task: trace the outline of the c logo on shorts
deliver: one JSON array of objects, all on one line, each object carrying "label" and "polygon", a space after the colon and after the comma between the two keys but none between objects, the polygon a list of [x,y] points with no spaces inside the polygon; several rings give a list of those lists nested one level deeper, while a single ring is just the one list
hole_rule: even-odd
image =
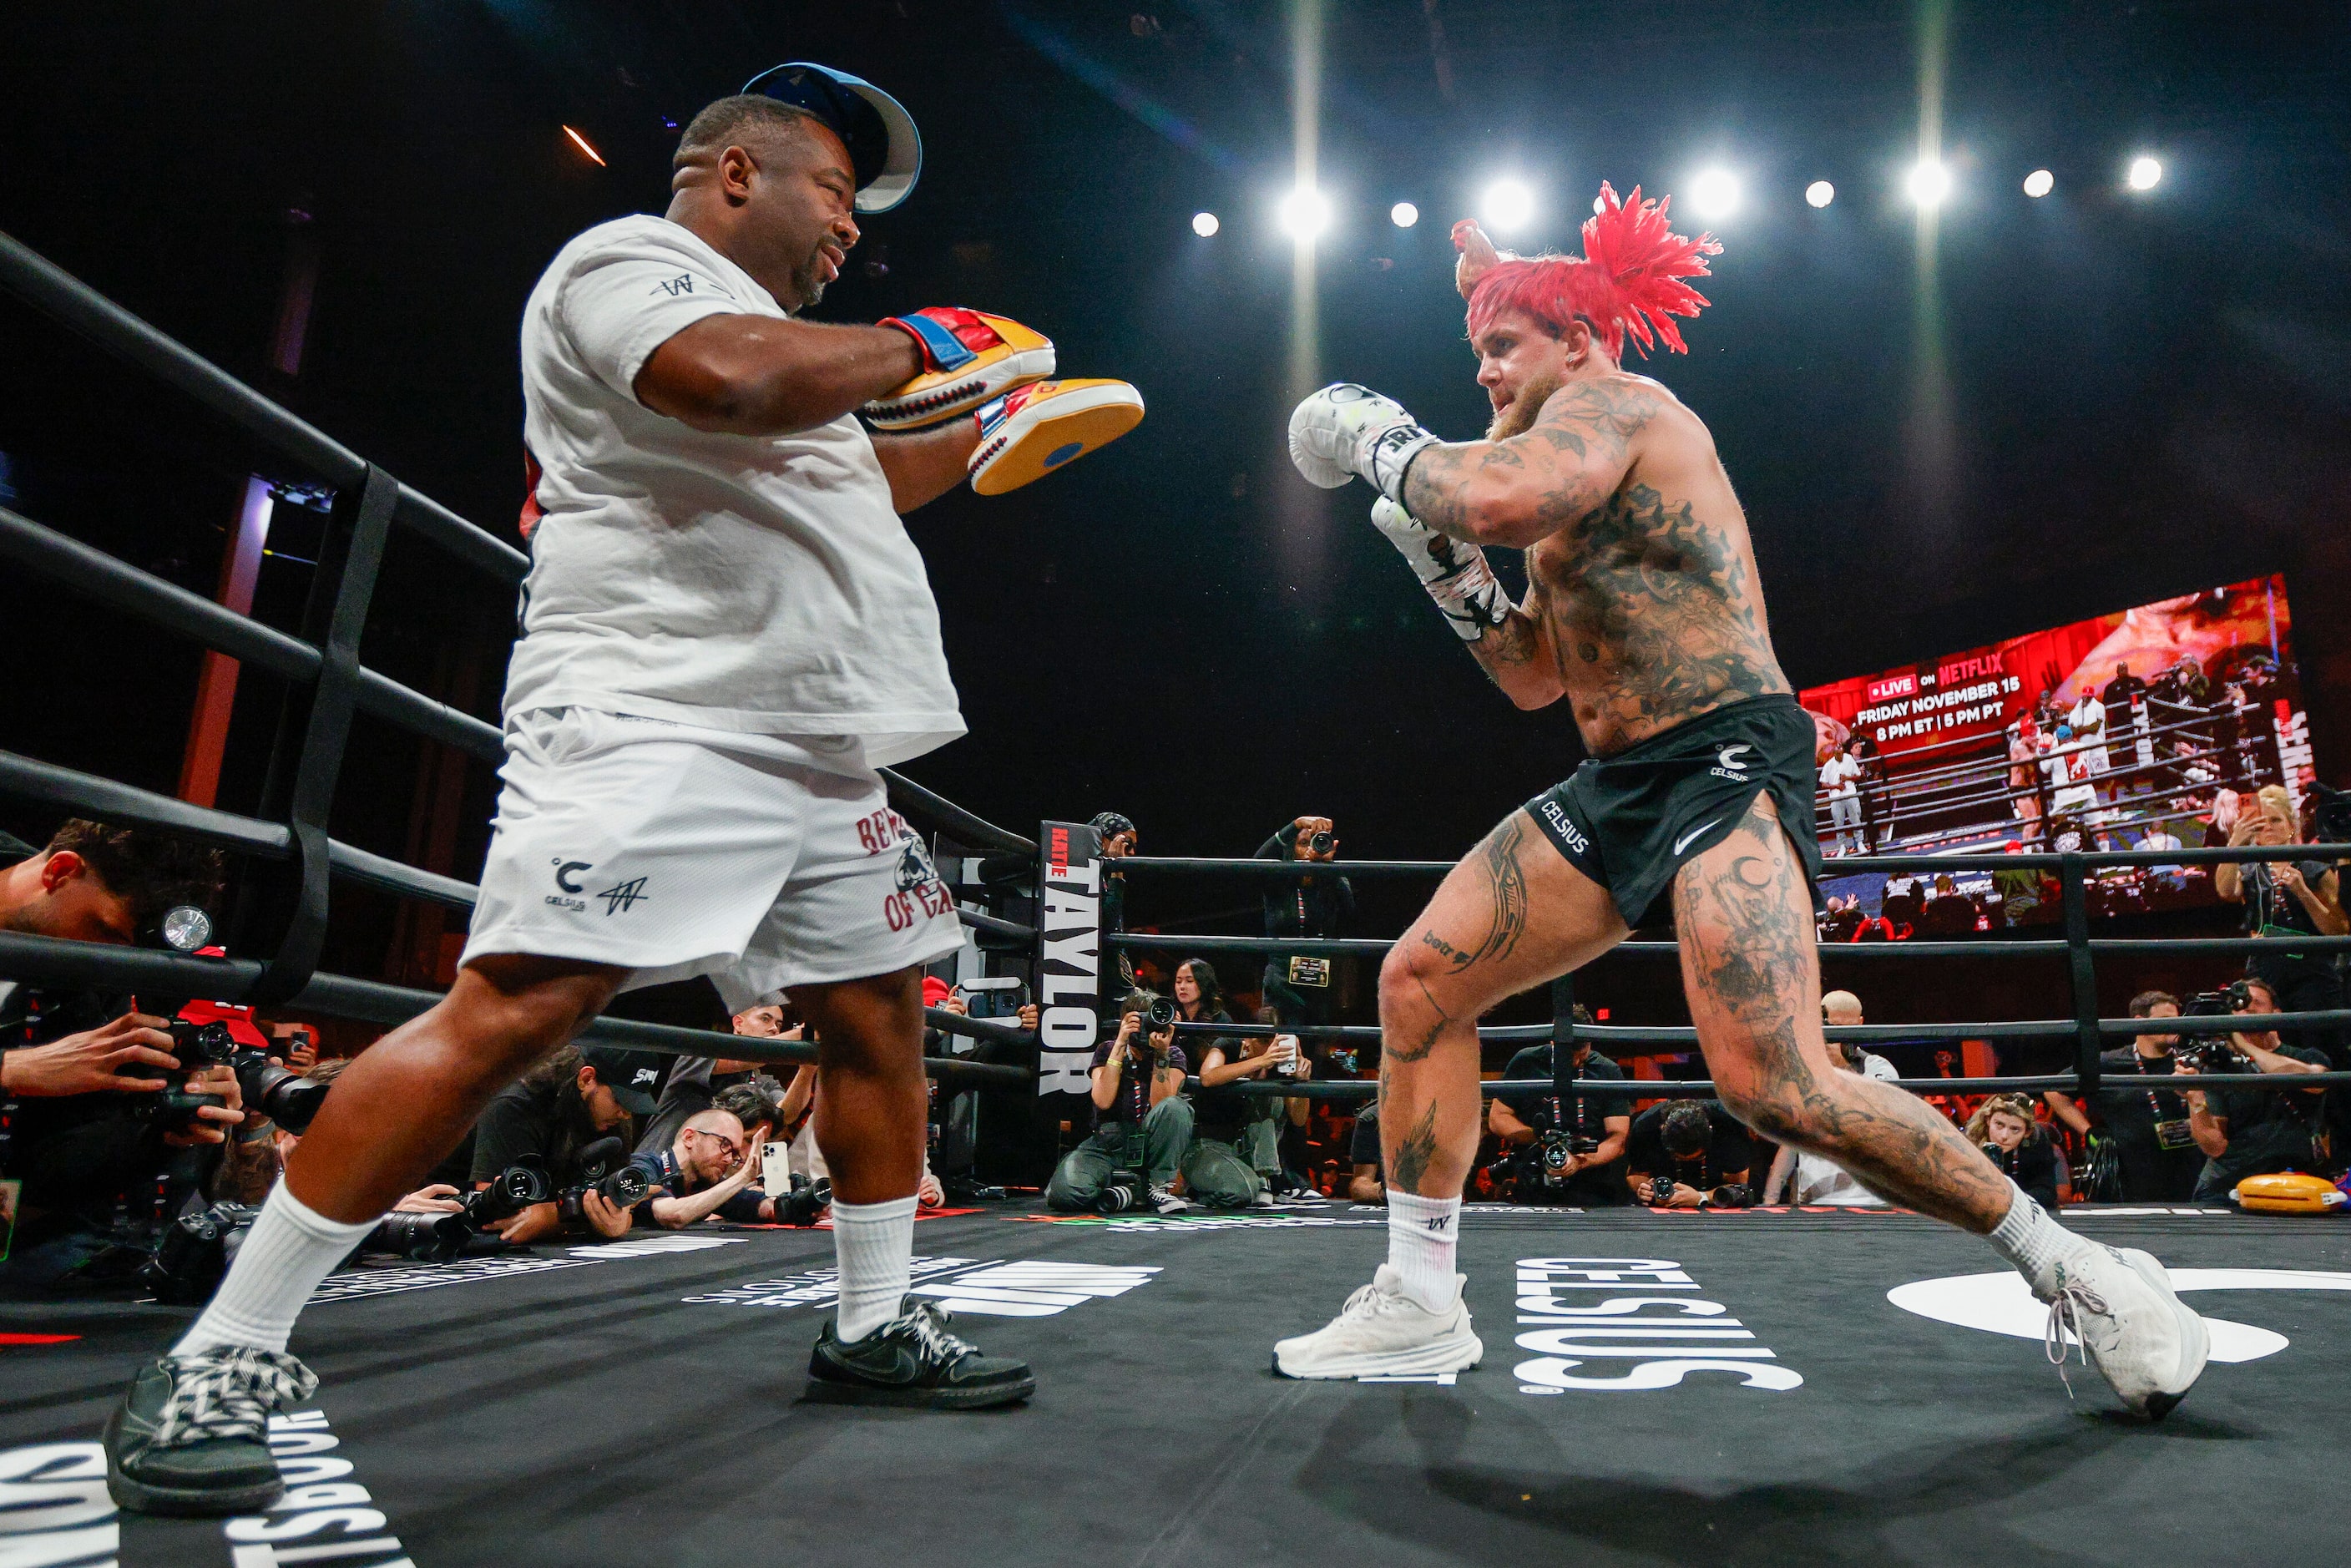
[{"label": "c logo on shorts", "polygon": [[559,888],[567,893],[577,894],[582,891],[583,884],[572,879],[572,873],[582,873],[592,868],[592,863],[571,861],[559,863],[554,876]]}]

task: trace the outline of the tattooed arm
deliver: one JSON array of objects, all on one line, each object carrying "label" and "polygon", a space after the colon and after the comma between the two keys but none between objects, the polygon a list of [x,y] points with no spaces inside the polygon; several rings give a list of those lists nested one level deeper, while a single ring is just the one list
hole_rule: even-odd
[{"label": "tattooed arm", "polygon": [[1638,453],[1640,434],[1667,404],[1662,391],[1636,377],[1615,375],[1569,382],[1552,394],[1531,429],[1502,440],[1431,444],[1411,459],[1401,498],[1413,517],[1442,534],[1475,544],[1525,549],[1599,509],[1620,486]]},{"label": "tattooed arm", "polygon": [[1529,591],[1520,604],[1507,611],[1499,622],[1487,628],[1476,642],[1468,644],[1470,653],[1495,685],[1521,710],[1538,709],[1558,700],[1566,690],[1553,650],[1551,619],[1543,582],[1531,572]]}]

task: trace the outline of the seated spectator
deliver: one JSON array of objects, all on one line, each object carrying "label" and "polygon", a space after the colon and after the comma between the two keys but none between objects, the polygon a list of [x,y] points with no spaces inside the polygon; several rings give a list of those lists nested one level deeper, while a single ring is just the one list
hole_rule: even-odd
[{"label": "seated spectator", "polygon": [[[1285,1050],[1279,1041],[1262,1037],[1211,1036],[1199,1058],[1198,1075],[1202,1087],[1195,1103],[1195,1140],[1182,1167],[1188,1195],[1205,1203],[1222,1198],[1221,1207],[1270,1206],[1269,1178],[1280,1168],[1273,1125],[1293,1102],[1231,1093],[1229,1085],[1303,1063],[1292,1038]],[[1179,1018],[1191,1022],[1231,1025],[1216,970],[1204,959],[1192,958],[1178,965],[1174,987]]]},{"label": "seated spectator", "polygon": [[1970,1119],[1965,1130],[1967,1137],[1983,1152],[1991,1164],[2047,1208],[2057,1207],[2058,1163],[2052,1141],[2036,1122],[2031,1097],[2022,1094],[2002,1094],[1988,1098]]},{"label": "seated spectator", "polygon": [[1749,1131],[1718,1101],[1675,1100],[1654,1107],[1631,1121],[1625,1146],[1625,1180],[1635,1202],[1656,1207],[1695,1207],[1710,1202],[1736,1207],[1752,1200],[1748,1184],[1753,1155]]},{"label": "seated spectator", "polygon": [[[590,1147],[626,1134],[630,1116],[650,1116],[657,1107],[645,1074],[657,1075],[665,1060],[655,1054],[607,1046],[565,1047],[494,1097],[476,1124],[472,1180],[478,1189],[528,1157],[538,1160],[559,1192],[578,1184],[586,1170]],[[506,1239],[519,1246],[555,1233],[562,1225],[556,1202],[528,1206],[493,1228]],[[591,1193],[582,1206],[583,1218],[599,1235],[616,1239],[631,1228],[630,1214]]]},{"label": "seated spectator", "polygon": [[[1495,1096],[1489,1103],[1487,1129],[1500,1140],[1510,1159],[1513,1195],[1518,1202],[1546,1201],[1589,1207],[1621,1206],[1626,1199],[1623,1162],[1632,1121],[1627,1100],[1572,1093],[1564,1096],[1539,1091]],[[1503,1070],[1504,1081],[1520,1082],[1552,1079],[1555,1042],[1547,1042],[1516,1052]],[[1623,1081],[1625,1073],[1614,1060],[1595,1052],[1588,1039],[1576,1038],[1570,1057],[1570,1079]],[[1572,1142],[1564,1165],[1547,1168],[1542,1160],[1544,1137],[1555,1132]],[[1578,1003],[1577,1022],[1590,1023],[1590,1017]]]},{"label": "seated spectator", "polygon": [[[2292,1170],[2316,1172],[2341,1169],[2327,1130],[2326,1091],[2216,1090],[2186,1092],[2191,1134],[2207,1158],[2192,1195],[2198,1203],[2223,1200],[2243,1176]],[[2241,1030],[2220,1037],[2237,1061],[2231,1069],[2282,1075],[2325,1071],[2326,1057],[2314,1048],[2282,1043],[2274,1031]],[[2232,1010],[2249,1019],[2280,1010],[2275,996],[2262,981],[2247,980],[2233,993]],[[2198,1069],[2183,1062],[2179,1071],[2192,1075]]]},{"label": "seated spectator", "polygon": [[[1885,1200],[1868,1190],[1842,1167],[1824,1157],[1784,1145],[1777,1150],[1763,1189],[1762,1201],[1772,1205],[1784,1200],[1800,1206],[1883,1207]],[[1854,1043],[1831,1041],[1828,1048],[1838,1067],[1877,1081],[1891,1082],[1899,1076],[1890,1061]],[[1863,1006],[1855,993],[1837,989],[1822,998],[1823,1021],[1830,1027],[1859,1026],[1865,1021]]]},{"label": "seated spectator", "polygon": [[[1049,1207],[1062,1213],[1095,1209],[1114,1184],[1142,1197],[1143,1205],[1165,1214],[1188,1207],[1171,1191],[1193,1134],[1193,1109],[1181,1093],[1188,1063],[1170,1025],[1155,1035],[1146,1030],[1151,994],[1138,991],[1125,998],[1116,1037],[1095,1047],[1091,1079],[1095,1124],[1088,1138],[1061,1162],[1044,1193]],[[1113,1183],[1123,1172],[1132,1181]]]},{"label": "seated spectator", "polygon": [[[114,1246],[124,1214],[135,1223],[160,1221],[158,1192],[183,1197],[206,1185],[229,1132],[244,1120],[241,1092],[225,1066],[184,1072],[164,1019],[131,1010],[128,997],[0,982],[0,1092],[9,1135],[0,1142],[0,1177],[23,1183],[8,1273],[13,1281],[45,1283],[60,1280]],[[221,854],[147,831],[75,818],[63,824],[42,850],[0,834],[0,929],[56,939],[127,945],[151,935],[165,912],[177,904],[213,904],[221,887]],[[173,1095],[212,1097],[193,1103]]]},{"label": "seated spectator", "polygon": [[1353,1203],[1384,1207],[1384,1160],[1378,1120],[1377,1102],[1366,1102],[1357,1115],[1350,1141],[1350,1160],[1352,1171],[1347,1188],[1349,1197]]}]

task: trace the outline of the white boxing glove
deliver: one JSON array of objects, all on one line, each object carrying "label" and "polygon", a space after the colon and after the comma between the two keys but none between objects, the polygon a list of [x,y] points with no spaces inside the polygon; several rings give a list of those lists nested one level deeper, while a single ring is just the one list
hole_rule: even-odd
[{"label": "white boxing glove", "polygon": [[1418,425],[1400,404],[1359,384],[1341,382],[1328,386],[1304,399],[1294,411],[1289,427],[1290,454],[1303,476],[1318,486],[1335,489],[1355,476],[1366,479],[1390,499],[1397,501],[1405,473],[1413,455],[1440,439]]},{"label": "white boxing glove", "polygon": [[1513,605],[1479,548],[1447,537],[1418,522],[1401,505],[1384,497],[1373,504],[1372,521],[1405,559],[1458,636],[1466,642],[1477,642],[1489,629],[1499,625]]}]

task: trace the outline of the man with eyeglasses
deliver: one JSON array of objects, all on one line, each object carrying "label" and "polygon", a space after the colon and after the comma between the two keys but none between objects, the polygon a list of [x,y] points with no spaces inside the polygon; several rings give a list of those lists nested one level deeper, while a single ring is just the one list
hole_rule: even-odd
[{"label": "man with eyeglasses", "polygon": [[644,1172],[650,1190],[648,1200],[636,1210],[664,1228],[681,1228],[712,1216],[740,1223],[773,1222],[775,1202],[754,1186],[761,1167],[749,1153],[763,1145],[771,1130],[765,1122],[747,1131],[737,1114],[715,1106],[691,1116],[667,1148],[640,1151],[631,1161]]}]

